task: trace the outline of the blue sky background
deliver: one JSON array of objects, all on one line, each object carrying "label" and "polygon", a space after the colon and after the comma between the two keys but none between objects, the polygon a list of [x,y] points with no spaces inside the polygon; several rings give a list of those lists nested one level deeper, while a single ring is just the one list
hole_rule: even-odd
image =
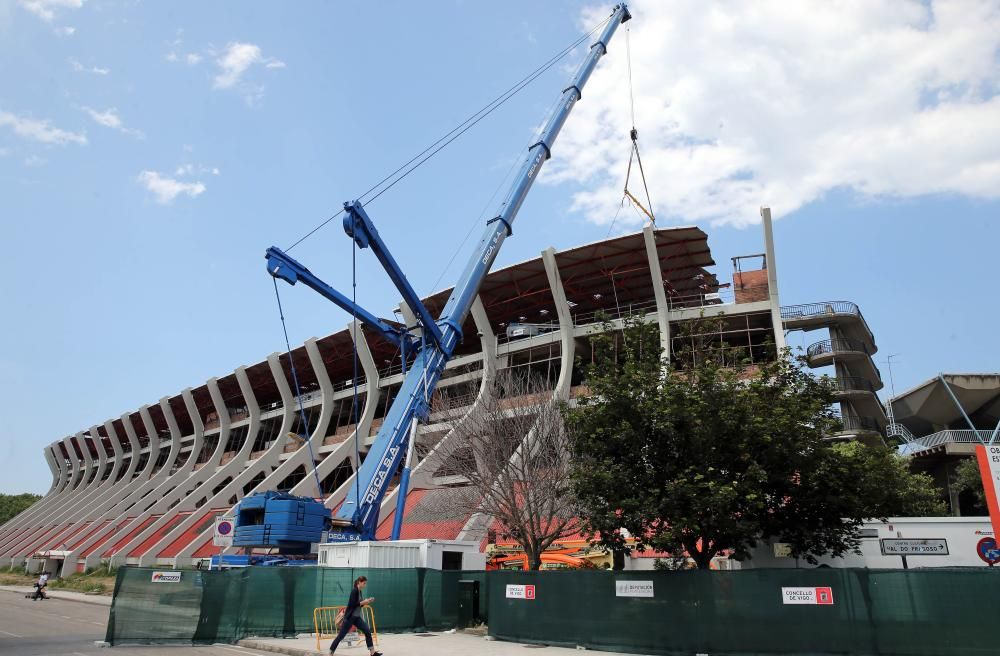
[{"label": "blue sky background", "polygon": [[[48,443],[285,348],[262,252],[270,245],[286,246],[575,38],[594,19],[586,6],[570,2],[442,3],[126,3],[33,0],[0,4],[0,214],[7,272],[1,283],[0,360],[0,492],[45,491],[50,479],[40,449]],[[997,268],[1000,141],[990,129],[950,147],[948,131],[897,140],[919,150],[881,147],[870,133],[837,153],[836,165],[807,171],[788,150],[794,135],[748,146],[743,134],[715,138],[673,112],[705,101],[682,102],[699,66],[663,56],[654,27],[640,28],[644,5],[637,3],[632,42],[640,133],[650,149],[651,189],[663,226],[695,220],[708,232],[721,279],[729,279],[731,256],[762,251],[760,228],[751,221],[761,203],[773,207],[782,303],[849,299],[859,303],[881,346],[877,359],[889,386],[884,356],[893,352],[897,392],[943,371],[999,371]],[[470,242],[447,272],[443,266],[487,207],[491,194],[526,146],[567,76],[559,66],[368,208],[420,294],[451,285],[468,255]],[[606,237],[613,211],[604,188],[620,191],[623,163],[589,164],[605,147],[627,155],[628,98],[620,92],[626,50],[619,41],[596,75],[567,128],[563,160],[531,193],[497,262],[502,265]],[[960,99],[972,122],[993,119],[998,78],[995,39],[979,70],[916,86],[921,99],[884,118],[891,125],[926,122],[927,111],[959,103],[939,91],[972,79]],[[309,291],[283,289],[292,344],[344,328],[349,316]],[[326,280],[348,286],[351,245],[336,221],[292,252]],[[373,258],[361,257],[359,299],[386,314],[397,296]],[[832,151],[826,136],[796,131],[813,125],[806,105],[792,118],[779,112],[746,128],[746,135],[787,129]],[[754,158],[704,164],[692,143],[735,144]],[[968,171],[952,182],[917,155],[940,140],[950,169]],[[723,80],[735,90],[763,83],[752,65]],[[738,126],[741,103],[732,106],[705,121]],[[723,178],[680,178],[670,172],[714,169],[727,170]],[[704,212],[689,209],[721,197],[731,199]],[[910,30],[927,30],[927,17],[914,14]],[[690,77],[680,81],[658,71],[674,67]],[[903,20],[870,9],[871,21]],[[872,151],[900,152],[872,164]],[[870,110],[882,118],[891,106],[877,104]],[[665,10],[652,3],[645,9],[663,19]],[[672,96],[666,104],[655,95],[665,88]],[[613,233],[637,228],[621,221]],[[588,135],[594,123],[608,134]],[[791,344],[819,340],[814,333]],[[936,150],[925,158],[940,165]]]}]

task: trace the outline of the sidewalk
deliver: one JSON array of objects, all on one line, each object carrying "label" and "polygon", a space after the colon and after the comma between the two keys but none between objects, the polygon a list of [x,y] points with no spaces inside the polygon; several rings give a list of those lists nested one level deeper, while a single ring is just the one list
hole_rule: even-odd
[{"label": "sidewalk", "polygon": [[[403,634],[379,634],[378,649],[388,656],[421,656],[428,653],[437,656],[467,656],[472,653],[478,656],[524,656],[526,644],[490,640],[483,636],[460,633],[407,633]],[[326,656],[331,639],[326,637],[322,642],[322,651],[316,651],[316,638],[303,636],[293,639],[267,638],[250,638],[239,641],[237,645],[262,651],[298,656]],[[340,646],[337,653],[349,656],[368,656],[363,640],[352,647]],[[579,654],[578,650],[558,647],[546,647],[546,656],[566,656]],[[611,656],[611,652],[587,650],[589,654]]]},{"label": "sidewalk", "polygon": [[[51,599],[80,602],[110,607],[112,600],[111,596],[99,595],[93,595],[70,591],[56,590],[49,588],[45,591]],[[15,586],[1,585],[0,592],[18,593],[22,595],[33,593],[34,588],[29,586]]]}]

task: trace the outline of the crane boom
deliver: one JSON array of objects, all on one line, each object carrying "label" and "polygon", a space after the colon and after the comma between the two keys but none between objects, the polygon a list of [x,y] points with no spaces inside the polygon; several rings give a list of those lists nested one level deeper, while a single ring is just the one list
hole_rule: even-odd
[{"label": "crane boom", "polygon": [[[344,231],[362,248],[371,247],[419,321],[424,336],[419,343],[409,334],[395,331],[374,315],[357,306],[324,283],[300,264],[275,247],[267,250],[268,273],[293,285],[299,279],[415,355],[413,361],[366,457],[357,473],[357,482],[337,512],[333,523],[336,528],[330,535],[330,541],[374,540],[377,527],[381,502],[392,479],[408,450],[408,443],[415,438],[414,421],[426,417],[430,408],[430,398],[443,371],[462,335],[462,327],[482,283],[506,238],[511,235],[514,220],[545,161],[551,157],[552,146],[599,60],[607,51],[607,44],[619,26],[632,17],[623,2],[616,6],[601,34],[565,89],[536,141],[529,147],[527,158],[511,187],[498,215],[488,221],[485,232],[436,322],[431,323],[428,312],[414,292],[359,202],[345,203]],[[403,472],[397,520],[401,518],[408,471]],[[401,521],[395,521],[392,538],[397,539]]]}]

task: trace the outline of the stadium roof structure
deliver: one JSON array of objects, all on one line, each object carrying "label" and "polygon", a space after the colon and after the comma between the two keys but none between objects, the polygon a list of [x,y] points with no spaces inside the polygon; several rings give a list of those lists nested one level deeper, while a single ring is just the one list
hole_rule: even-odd
[{"label": "stadium roof structure", "polygon": [[967,373],[952,373],[938,375],[889,400],[895,421],[903,424],[914,434],[919,436],[946,429],[962,430],[971,429],[968,422],[972,422],[976,430],[993,430],[1000,421],[1000,373],[971,374]]}]

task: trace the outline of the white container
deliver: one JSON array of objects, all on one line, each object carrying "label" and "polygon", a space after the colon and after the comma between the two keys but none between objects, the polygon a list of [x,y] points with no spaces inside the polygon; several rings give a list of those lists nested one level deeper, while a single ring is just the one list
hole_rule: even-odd
[{"label": "white container", "polygon": [[479,551],[479,543],[471,541],[443,541],[428,539],[413,540],[345,543],[328,543],[319,545],[318,563],[319,567],[362,568],[416,568],[464,570],[485,570],[486,555]]}]

